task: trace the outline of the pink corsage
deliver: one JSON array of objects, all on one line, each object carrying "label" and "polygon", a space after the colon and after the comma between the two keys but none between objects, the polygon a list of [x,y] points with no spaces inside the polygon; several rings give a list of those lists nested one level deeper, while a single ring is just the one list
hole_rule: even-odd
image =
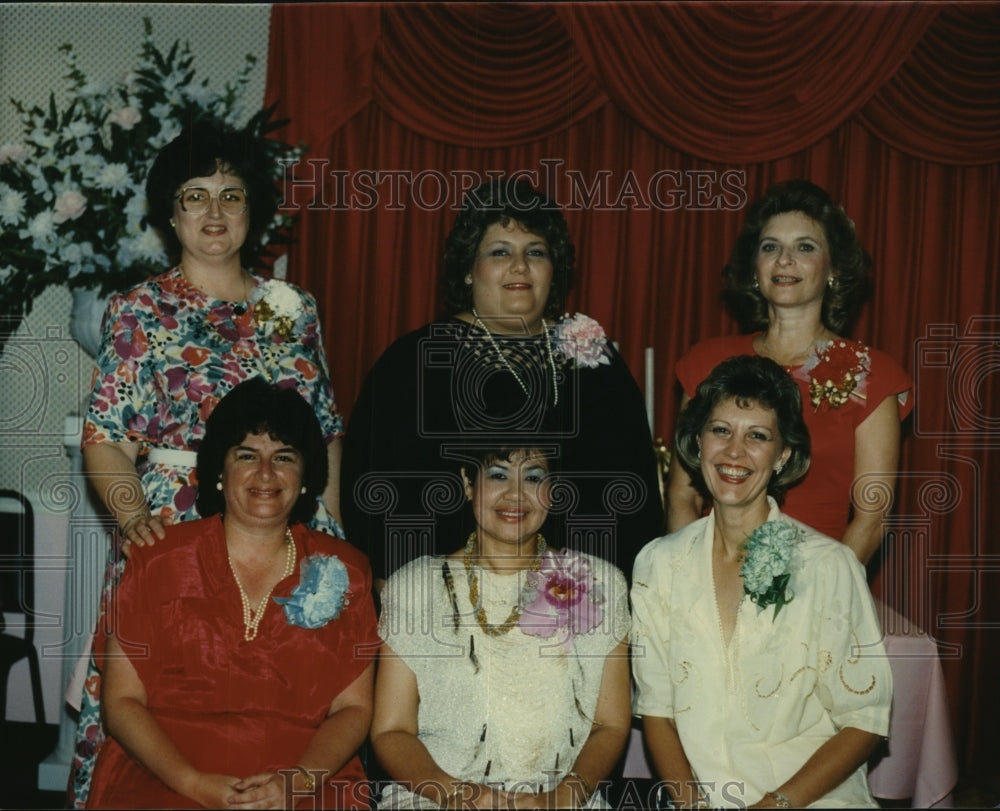
[{"label": "pink corsage", "polygon": [[588,559],[579,552],[568,550],[556,551],[548,550],[541,556],[538,570],[527,573],[527,587],[526,604],[518,621],[523,634],[545,638],[559,635],[559,640],[567,651],[573,648],[575,635],[590,632],[602,622],[605,598],[601,587],[597,582]]},{"label": "pink corsage", "polygon": [[572,318],[568,314],[555,326],[553,350],[572,362],[576,368],[582,367],[595,368],[601,364],[610,365],[610,356],[606,335],[602,326],[595,320],[578,312]]},{"label": "pink corsage", "polygon": [[817,412],[840,408],[852,397],[864,400],[870,366],[870,356],[866,346],[839,339],[816,345],[813,354],[801,368],[809,377],[810,402]]}]

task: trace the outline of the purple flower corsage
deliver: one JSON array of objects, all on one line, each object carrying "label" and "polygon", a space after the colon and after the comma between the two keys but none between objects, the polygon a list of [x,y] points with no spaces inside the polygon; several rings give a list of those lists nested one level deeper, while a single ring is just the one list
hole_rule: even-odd
[{"label": "purple flower corsage", "polygon": [[605,598],[601,587],[597,582],[588,559],[580,553],[572,550],[553,551],[548,549],[541,557],[538,570],[527,573],[527,587],[526,604],[518,622],[523,634],[547,638],[559,634],[561,642],[567,650],[572,648],[575,635],[591,631],[602,622]]}]

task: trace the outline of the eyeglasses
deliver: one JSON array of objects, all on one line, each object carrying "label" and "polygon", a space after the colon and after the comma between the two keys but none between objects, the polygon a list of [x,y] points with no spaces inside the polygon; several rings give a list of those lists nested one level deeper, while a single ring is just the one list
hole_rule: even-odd
[{"label": "eyeglasses", "polygon": [[183,187],[174,199],[178,200],[183,211],[194,214],[200,214],[206,212],[210,207],[212,199],[217,199],[220,212],[231,215],[243,214],[247,209],[247,190],[242,187],[228,187],[221,190],[215,195],[211,194],[208,190],[202,187]]}]

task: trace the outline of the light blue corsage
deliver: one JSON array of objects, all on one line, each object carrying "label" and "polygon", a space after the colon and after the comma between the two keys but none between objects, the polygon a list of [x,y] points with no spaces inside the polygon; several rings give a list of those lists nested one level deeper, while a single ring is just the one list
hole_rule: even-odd
[{"label": "light blue corsage", "polygon": [[291,624],[310,629],[318,629],[338,617],[343,607],[349,603],[349,575],[346,567],[337,556],[314,554],[302,560],[300,567],[300,583],[293,589],[290,597],[283,598],[275,597],[273,601],[283,606],[287,621]]}]

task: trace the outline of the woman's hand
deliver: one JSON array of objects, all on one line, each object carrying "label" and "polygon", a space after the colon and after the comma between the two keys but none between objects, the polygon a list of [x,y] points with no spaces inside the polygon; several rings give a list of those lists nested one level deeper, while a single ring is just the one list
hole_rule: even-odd
[{"label": "woman's hand", "polygon": [[[497,788],[485,784],[461,783],[453,793],[448,796],[443,807],[447,809],[503,809],[535,806],[525,806],[511,805],[511,798],[515,796]],[[524,795],[530,798],[534,795]]]},{"label": "woman's hand", "polygon": [[232,795],[234,788],[239,782],[239,778],[220,774],[199,773],[191,781],[185,794],[206,808],[226,808],[228,799]]},{"label": "woman's hand", "polygon": [[120,532],[123,537],[122,550],[126,558],[130,557],[132,545],[143,546],[152,545],[159,539],[165,537],[164,527],[172,523],[171,519],[167,516],[152,515],[147,513],[140,513],[128,519],[121,527]]},{"label": "woman's hand", "polygon": [[231,787],[236,793],[229,792],[225,799],[227,807],[243,809],[286,809],[286,780],[282,775],[270,772],[248,776],[237,782]]},{"label": "woman's hand", "polygon": [[516,793],[508,796],[514,801],[505,807],[519,809],[573,809],[585,807],[588,799],[578,785],[564,782],[554,789],[536,794],[526,793]]}]

